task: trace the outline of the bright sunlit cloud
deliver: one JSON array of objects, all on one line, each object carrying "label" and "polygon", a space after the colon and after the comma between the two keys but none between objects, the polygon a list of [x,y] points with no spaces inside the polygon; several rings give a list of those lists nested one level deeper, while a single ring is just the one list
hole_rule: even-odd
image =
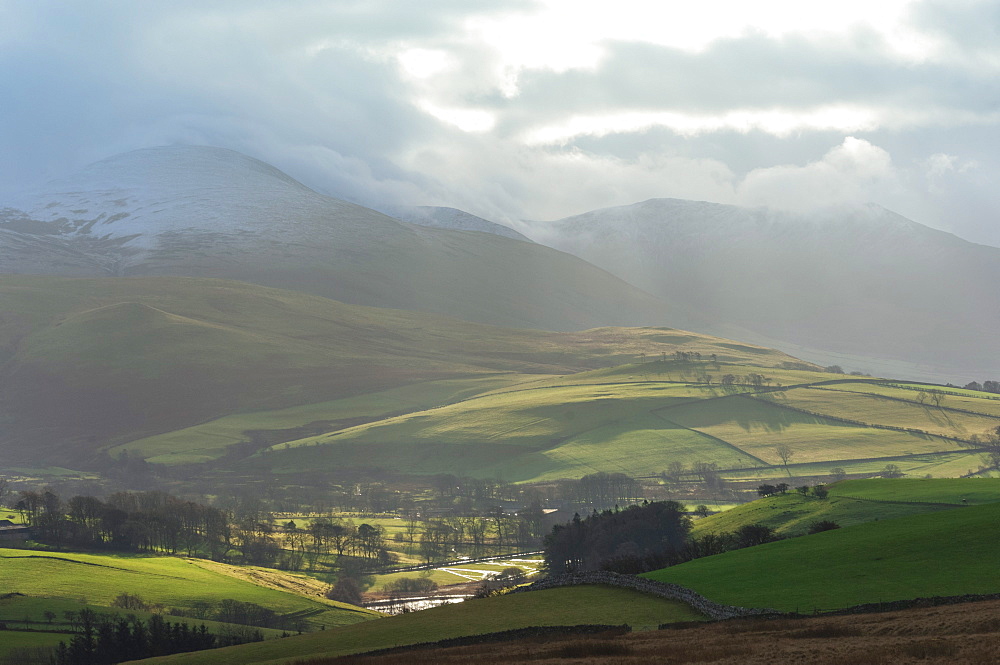
[{"label": "bright sunlit cloud", "polygon": [[451,58],[445,51],[434,49],[410,48],[399,54],[398,59],[403,70],[416,79],[425,79],[445,71],[449,66]]},{"label": "bright sunlit cloud", "polygon": [[456,108],[443,108],[425,100],[419,103],[419,107],[429,114],[441,121],[457,128],[465,132],[486,132],[492,130],[496,121],[494,114],[488,111],[478,109]]},{"label": "bright sunlit cloud", "polygon": [[706,0],[696,3],[651,3],[646,0],[621,0],[611,3],[595,0],[542,0],[536,10],[473,18],[465,25],[471,38],[493,46],[501,55],[505,66],[513,68],[547,68],[557,71],[595,66],[602,53],[602,44],[613,41],[645,42],[690,51],[699,51],[718,40],[756,33],[778,38],[794,33],[836,35],[865,28],[884,39],[887,45],[901,55],[917,58],[925,57],[937,42],[906,24],[907,12],[915,0],[846,0],[834,3],[799,2],[794,0],[761,0],[753,3],[740,0]]},{"label": "bright sunlit cloud", "polygon": [[762,131],[779,137],[803,130],[833,130],[852,132],[876,128],[877,124],[876,114],[868,109],[845,107],[831,107],[801,112],[774,110],[736,110],[717,115],[690,114],[671,112],[633,112],[602,116],[575,116],[562,124],[533,130],[524,137],[527,145],[544,145],[563,144],[580,136],[604,136],[612,133],[644,131],[653,127],[665,127],[682,136],[691,136],[727,130],[745,133],[753,131]]}]

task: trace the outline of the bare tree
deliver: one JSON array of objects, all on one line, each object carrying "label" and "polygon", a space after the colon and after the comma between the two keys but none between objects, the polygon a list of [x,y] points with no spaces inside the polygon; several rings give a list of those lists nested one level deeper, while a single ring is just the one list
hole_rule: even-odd
[{"label": "bare tree", "polygon": [[930,391],[930,396],[935,405],[939,407],[945,396],[944,392],[938,389],[934,389]]},{"label": "bare tree", "polygon": [[782,462],[789,476],[790,476],[790,472],[788,468],[789,461],[794,456],[794,452],[787,444],[779,444],[774,447],[775,452]]},{"label": "bare tree", "polygon": [[983,456],[983,463],[990,468],[1000,468],[1000,426],[990,430],[982,437],[975,437],[981,447],[985,452]]}]

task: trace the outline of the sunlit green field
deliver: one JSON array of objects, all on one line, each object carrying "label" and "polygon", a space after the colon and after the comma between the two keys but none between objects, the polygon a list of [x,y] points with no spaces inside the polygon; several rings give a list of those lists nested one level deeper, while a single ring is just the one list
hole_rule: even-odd
[{"label": "sunlit green field", "polygon": [[963,506],[1000,502],[1000,479],[986,478],[937,478],[931,479],[909,478],[887,479],[868,479],[846,480],[828,486],[829,496],[825,499],[820,499],[811,494],[804,496],[795,491],[763,498],[696,521],[693,529],[696,535],[734,531],[747,524],[764,524],[785,535],[798,535],[806,532],[811,524],[825,520],[832,521],[842,526],[930,512],[959,509]]},{"label": "sunlit green field", "polygon": [[718,602],[751,607],[767,607],[785,611],[841,608],[857,604],[935,596],[1000,593],[1000,578],[995,574],[1000,564],[995,535],[1000,516],[1000,504],[993,503],[880,520],[707,557],[644,575],[654,579],[688,586]]},{"label": "sunlit green field", "polygon": [[[789,472],[794,476],[828,476],[835,467],[841,469],[848,474],[878,474],[890,463],[898,466],[901,472],[914,477],[923,477],[929,475],[936,477],[958,477],[971,474],[982,464],[979,454],[961,451],[935,454],[920,454],[858,460],[828,460],[820,462],[797,464],[795,456],[789,466]],[[776,481],[776,472],[774,466],[765,468],[742,470],[725,474],[730,478],[744,480]]]},{"label": "sunlit green field", "polygon": [[[951,409],[952,404],[946,397],[939,407],[930,402],[923,404],[884,399],[876,396],[830,389],[799,389],[787,391],[781,403],[809,411],[862,422],[898,427],[919,429],[929,433],[961,438],[966,438],[975,434],[980,435],[1000,424],[1000,417],[981,416]],[[974,406],[981,409],[995,408],[989,400],[976,400]]]},{"label": "sunlit green field", "polygon": [[[579,477],[600,471],[645,476],[658,474],[674,461],[689,467],[699,462],[714,463],[731,478],[772,478],[782,475],[826,475],[833,466],[851,473],[878,473],[890,461],[908,474],[958,476],[979,468],[980,460],[965,441],[1000,424],[1000,419],[987,415],[994,406],[991,400],[955,396],[971,414],[949,408],[946,397],[939,406],[862,393],[867,390],[917,395],[916,391],[819,372],[721,364],[721,370],[741,378],[757,371],[764,376],[764,386],[719,385],[720,377],[712,364],[657,362],[551,377],[503,387],[470,399],[272,446],[265,461],[271,470],[288,473],[341,466],[366,466],[375,458],[383,468],[415,474],[449,473],[524,482]],[[780,445],[790,450],[787,471],[777,449]],[[691,383],[677,383],[682,368]],[[259,458],[247,462],[248,469],[263,461]]]},{"label": "sunlit green field", "polygon": [[206,652],[170,656],[143,661],[150,664],[171,663],[191,665],[247,665],[255,663],[291,663],[306,656],[321,655],[342,655],[389,647],[527,627],[590,624],[628,624],[634,627],[652,628],[662,623],[696,620],[703,618],[684,604],[624,589],[596,586],[581,586],[515,594],[479,600],[381,619],[373,622],[285,639]]},{"label": "sunlit green field", "polygon": [[[946,389],[918,384],[898,384],[908,387],[899,387],[895,385],[884,385],[872,383],[847,383],[821,387],[825,390],[887,396],[920,404],[918,395],[921,391],[926,392],[937,389],[943,392],[939,407],[945,409],[961,409],[989,416],[1000,417],[1000,396],[982,392],[951,388]],[[935,409],[939,406],[928,395],[925,399],[924,404]]]},{"label": "sunlit green field", "polygon": [[682,425],[725,441],[771,464],[782,464],[774,448],[779,445],[787,445],[793,452],[792,462],[801,463],[831,460],[885,457],[954,450],[959,448],[958,444],[934,437],[864,427],[840,422],[818,415],[814,416],[782,408],[783,399],[779,397],[772,402],[736,396],[720,400],[706,401],[661,411],[662,415]]},{"label": "sunlit green field", "polygon": [[314,627],[348,624],[373,618],[374,613],[324,599],[318,595],[309,597],[256,584],[248,580],[245,569],[194,559],[175,557],[103,555],[0,549],[0,594],[16,592],[31,596],[45,596],[75,599],[85,598],[90,604],[107,605],[122,591],[140,595],[145,601],[188,610],[199,602],[214,603],[227,598],[259,604],[282,614],[299,613]]}]

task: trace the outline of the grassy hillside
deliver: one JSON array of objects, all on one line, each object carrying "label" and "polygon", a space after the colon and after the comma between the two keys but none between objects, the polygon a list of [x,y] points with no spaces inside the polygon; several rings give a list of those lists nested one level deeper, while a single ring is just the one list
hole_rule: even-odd
[{"label": "grassy hillside", "polygon": [[651,627],[668,622],[699,620],[700,616],[684,604],[628,590],[608,587],[567,587],[465,602],[342,628],[285,639],[206,652],[149,659],[143,663],[173,663],[189,665],[248,665],[254,663],[290,663],[307,656],[348,654],[389,647],[526,627],[589,624],[627,624],[637,627]]},{"label": "grassy hillside", "polygon": [[[0,663],[13,649],[40,647],[55,647],[61,642],[68,642],[71,638],[72,625],[66,618],[65,612],[76,613],[85,608],[100,614],[135,615],[141,620],[148,620],[151,613],[139,610],[124,610],[91,603],[84,603],[77,599],[14,595],[0,598],[0,623],[4,623],[7,627],[0,642]],[[197,626],[204,624],[211,633],[232,625],[214,621],[173,616],[168,614],[162,617],[171,623],[182,622]],[[259,628],[265,639],[280,637],[284,631],[277,629]],[[55,616],[50,623],[45,612],[52,612]]]},{"label": "grassy hillside", "polygon": [[[200,602],[214,603],[227,598],[259,604],[282,614],[296,613],[314,627],[344,625],[372,619],[377,613],[323,599],[319,588],[308,577],[270,572],[253,575],[253,569],[230,566],[196,559],[44,552],[22,550],[0,549],[0,568],[4,573],[0,581],[0,595],[17,592],[25,595],[73,599],[85,598],[90,603],[107,606],[121,592],[137,594],[149,603],[160,603],[169,608],[190,609]],[[294,593],[289,589],[299,589],[303,593]]]},{"label": "grassy hillside", "polygon": [[[240,283],[204,279],[159,277],[106,279],[79,279],[33,276],[0,277],[0,420],[5,421],[0,448],[10,463],[85,459],[102,449],[240,414],[282,410],[274,425],[257,421],[251,427],[281,429],[360,415],[353,410],[335,409],[331,416],[312,410],[294,417],[285,410],[442,379],[481,379],[504,374],[563,374],[634,360],[642,354],[672,353],[677,347],[736,358],[750,350],[775,365],[794,360],[779,352],[747,346],[730,350],[728,341],[663,329],[602,329],[573,333],[552,333],[478,325],[434,315],[348,305],[319,297]],[[477,387],[475,383],[455,387],[452,396]],[[200,454],[202,459],[219,455],[217,451]],[[447,389],[435,393],[447,401]]]},{"label": "grassy hillside", "polygon": [[[991,414],[995,402],[985,393],[963,397],[962,407],[952,406],[948,396],[938,405],[918,402],[918,391],[886,387],[878,379],[848,379],[822,372],[726,362],[657,360],[507,386],[461,401],[283,443],[244,463],[248,469],[261,464],[274,471],[288,473],[339,466],[365,466],[375,456],[383,467],[409,473],[448,473],[531,481],[581,476],[598,471],[622,472],[636,476],[659,474],[673,461],[689,466],[697,462],[714,463],[732,478],[772,478],[791,475],[826,475],[832,467],[844,467],[851,473],[876,473],[891,462],[907,473],[957,476],[980,466],[971,438],[1000,424],[1000,417]],[[761,385],[719,384],[724,376],[745,377],[766,372]],[[860,393],[863,388],[899,391],[900,398]],[[780,445],[792,451],[787,470],[778,452]]]},{"label": "grassy hillside", "polygon": [[[787,475],[826,475],[833,466],[851,473],[876,473],[889,462],[914,475],[960,476],[980,467],[971,439],[1000,424],[1000,401],[987,394],[951,389],[929,398],[932,387],[828,374],[774,350],[671,329],[605,328],[571,334],[489,327],[425,314],[353,306],[317,297],[240,283],[184,278],[77,279],[25,276],[0,278],[0,402],[0,451],[8,466],[86,466],[102,455],[126,452],[158,464],[185,465],[225,460],[226,466],[247,473],[378,467],[416,475],[447,473],[521,481],[552,480],[610,470],[651,477],[672,463],[715,463],[728,478],[761,479]],[[780,445],[793,452],[786,469],[776,450]],[[692,355],[688,360],[674,358],[675,350]],[[267,453],[236,462],[265,447]]]},{"label": "grassy hillside", "polygon": [[995,545],[997,526],[1000,521],[1000,504],[987,504],[867,523],[708,557],[647,574],[652,579],[689,586],[717,602],[753,607],[806,611],[920,597],[1000,592],[1000,579],[996,577],[1000,556]]},{"label": "grassy hillside", "polygon": [[843,526],[955,508],[966,505],[1000,502],[1000,479],[989,478],[945,479],[880,479],[845,480],[829,486],[829,497],[822,499],[793,492],[766,497],[696,521],[693,532],[697,535],[735,531],[744,525],[758,523],[766,525],[784,535],[799,535],[807,532],[810,524],[827,519]]}]

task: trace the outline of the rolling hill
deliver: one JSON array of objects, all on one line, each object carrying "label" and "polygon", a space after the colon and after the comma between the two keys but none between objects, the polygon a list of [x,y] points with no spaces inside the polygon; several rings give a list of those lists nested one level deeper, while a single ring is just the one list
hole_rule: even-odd
[{"label": "rolling hill", "polygon": [[[889,463],[912,475],[959,476],[981,466],[975,437],[1000,425],[1000,403],[989,394],[964,391],[942,397],[940,405],[920,402],[919,384],[897,384],[877,379],[827,374],[816,370],[767,367],[768,358],[740,362],[680,361],[670,358],[513,385],[452,403],[282,443],[244,462],[248,469],[262,464],[272,471],[295,474],[308,469],[369,466],[376,456],[382,468],[411,473],[450,473],[525,482],[582,476],[600,471],[655,477],[677,461],[690,470],[698,463],[715,464],[724,478],[747,480],[827,475],[838,466],[848,473],[877,473]],[[777,447],[786,446],[792,455],[785,466]],[[754,386],[745,377],[759,374],[762,385]],[[726,374],[738,380],[723,385]]]},{"label": "rolling hill", "polygon": [[1000,343],[993,332],[1000,323],[1000,295],[990,286],[1000,280],[1000,249],[967,242],[953,235],[926,227],[878,206],[833,209],[806,215],[674,199],[654,199],[630,205],[602,209],[550,222],[526,222],[517,229],[539,242],[575,254],[670,302],[687,316],[686,327],[784,349],[810,360],[892,376],[960,383],[1000,374]]},{"label": "rolling hill", "polygon": [[552,330],[573,330],[612,325],[663,325],[670,311],[664,303],[578,258],[541,245],[492,234],[412,225],[360,206],[318,194],[273,167],[236,152],[211,147],[175,146],[140,150],[112,157],[50,184],[42,191],[23,194],[0,210],[0,272],[76,276],[174,275],[233,279],[329,297],[348,303],[434,312],[485,323]]},{"label": "rolling hill", "polygon": [[[0,278],[0,416],[3,420],[0,448],[5,465],[53,463],[63,466],[86,463],[113,446],[235,415],[278,411],[270,423],[266,415],[236,428],[236,440],[217,441],[210,459],[224,455],[226,445],[247,439],[245,430],[275,430],[319,423],[331,427],[429,406],[520,380],[517,375],[567,374],[685,348],[696,348],[726,356],[734,353],[731,342],[663,329],[604,328],[576,333],[555,333],[494,327],[433,315],[343,304],[329,299],[238,282],[174,277],[86,278],[12,276]],[[794,362],[794,358],[762,348],[758,353],[777,362]],[[441,382],[407,393],[383,393],[422,382]],[[363,395],[365,400],[305,408]]]}]

